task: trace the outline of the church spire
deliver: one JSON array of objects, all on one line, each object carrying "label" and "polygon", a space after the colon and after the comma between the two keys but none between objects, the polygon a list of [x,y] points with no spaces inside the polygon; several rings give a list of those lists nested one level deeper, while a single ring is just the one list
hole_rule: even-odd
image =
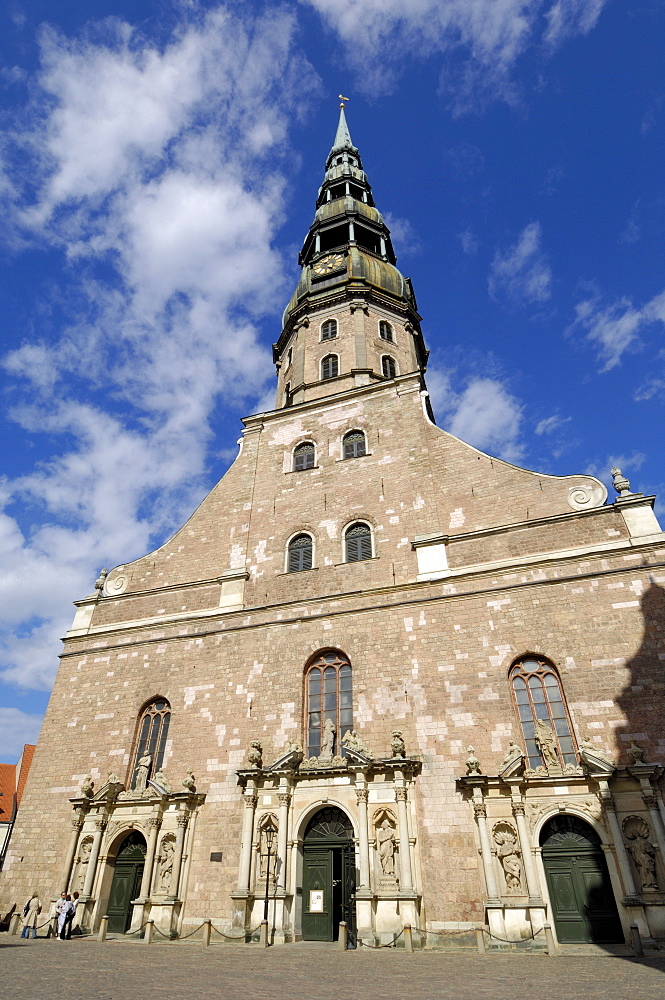
[{"label": "church spire", "polygon": [[350,150],[358,154],[357,148],[353,145],[345,115],[345,110],[343,102],[340,107],[339,119],[335,139],[328,158],[328,162],[337,153],[346,150]]}]

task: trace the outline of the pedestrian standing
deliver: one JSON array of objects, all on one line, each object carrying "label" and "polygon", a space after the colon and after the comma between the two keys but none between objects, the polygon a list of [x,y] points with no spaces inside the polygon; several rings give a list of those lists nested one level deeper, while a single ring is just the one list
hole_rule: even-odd
[{"label": "pedestrian standing", "polygon": [[66,936],[66,930],[68,918],[73,909],[73,905],[69,894],[65,894],[65,899],[60,907],[58,915],[57,932],[57,936],[60,940],[64,940]]},{"label": "pedestrian standing", "polygon": [[71,908],[66,918],[66,922],[65,926],[66,930],[66,940],[70,940],[72,935],[73,922],[75,917],[79,899],[79,894],[76,890],[72,895],[71,904]]},{"label": "pedestrian standing", "polygon": [[23,922],[23,928],[21,933],[21,937],[26,939],[30,937],[30,931],[32,928],[32,938],[37,938],[37,920],[38,916],[41,912],[41,904],[37,893],[35,891],[25,905],[22,918]]}]

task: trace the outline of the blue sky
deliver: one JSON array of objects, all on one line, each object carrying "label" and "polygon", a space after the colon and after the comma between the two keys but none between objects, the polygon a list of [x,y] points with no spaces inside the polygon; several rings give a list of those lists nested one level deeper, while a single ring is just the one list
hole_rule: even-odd
[{"label": "blue sky", "polygon": [[609,482],[609,468],[618,463],[637,491],[664,496],[665,310],[665,147],[664,6],[656,0],[306,0],[298,2],[53,2],[9,0],[0,14],[1,204],[0,375],[0,759],[11,760],[37,735],[74,601],[92,591],[99,568],[131,560],[162,543],[187,517],[235,456],[240,416],[272,405],[274,378],[270,349],[297,275],[296,253],[306,232],[336,125],[338,92],[349,96],[348,118],[378,203],[391,228],[400,268],[413,279],[431,359],[428,380],[439,424],[492,454],[547,473],[593,472]]}]

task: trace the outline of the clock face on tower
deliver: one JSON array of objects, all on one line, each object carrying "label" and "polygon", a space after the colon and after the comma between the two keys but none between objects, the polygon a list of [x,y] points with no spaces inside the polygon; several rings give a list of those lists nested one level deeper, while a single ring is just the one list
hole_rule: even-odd
[{"label": "clock face on tower", "polygon": [[345,267],[345,256],[339,252],[334,254],[328,255],[320,260],[312,266],[313,272],[318,276],[322,277],[327,276]]}]

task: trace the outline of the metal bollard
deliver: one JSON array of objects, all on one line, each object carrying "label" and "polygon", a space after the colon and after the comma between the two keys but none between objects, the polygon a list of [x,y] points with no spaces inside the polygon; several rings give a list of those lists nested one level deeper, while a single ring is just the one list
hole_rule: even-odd
[{"label": "metal bollard", "polygon": [[340,921],[339,926],[338,941],[337,946],[338,950],[346,950],[348,943],[348,927],[346,921]]},{"label": "metal bollard", "polygon": [[476,930],[476,937],[477,947],[479,954],[486,954],[486,950],[484,932],[482,928],[478,927]]},{"label": "metal bollard", "polygon": [[203,932],[202,941],[204,946],[209,946],[211,937],[211,920],[205,920],[203,927]]},{"label": "metal bollard", "polygon": [[546,948],[548,956],[554,957],[557,953],[557,948],[554,939],[551,926],[549,923],[545,923],[544,928],[546,940]]},{"label": "metal bollard", "polygon": [[259,942],[261,947],[266,947],[267,949],[269,943],[268,938],[268,920],[262,920],[260,927],[260,940]]},{"label": "metal bollard", "polygon": [[644,951],[638,924],[634,923],[630,925],[631,939],[632,946],[636,957],[644,957]]},{"label": "metal bollard", "polygon": [[413,953],[413,943],[412,926],[409,924],[405,924],[403,930],[405,950],[406,953]]},{"label": "metal bollard", "polygon": [[146,923],[145,928],[145,932],[143,940],[144,944],[150,944],[153,942],[154,930],[154,920],[150,919]]},{"label": "metal bollard", "polygon": [[107,915],[103,915],[101,919],[98,934],[98,941],[101,942],[105,941],[107,936],[108,920],[109,919]]}]

